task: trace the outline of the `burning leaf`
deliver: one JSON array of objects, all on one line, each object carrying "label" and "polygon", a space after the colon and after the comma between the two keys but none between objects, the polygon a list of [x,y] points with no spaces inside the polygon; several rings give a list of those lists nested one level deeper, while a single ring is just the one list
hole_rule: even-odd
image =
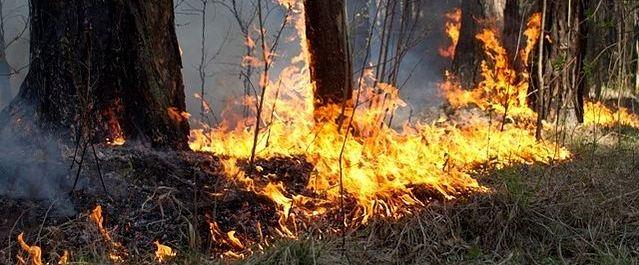
[{"label": "burning leaf", "polygon": [[155,241],[154,244],[156,245],[157,249],[155,253],[156,260],[161,263],[162,263],[176,256],[176,252],[169,247],[160,243],[159,241]]}]

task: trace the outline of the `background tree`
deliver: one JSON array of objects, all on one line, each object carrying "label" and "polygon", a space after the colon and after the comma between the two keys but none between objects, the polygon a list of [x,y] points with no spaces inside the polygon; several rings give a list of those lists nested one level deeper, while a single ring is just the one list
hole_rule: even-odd
[{"label": "background tree", "polygon": [[371,28],[371,0],[353,0],[351,1],[347,1],[349,14],[348,15],[350,23],[349,30],[351,42],[353,61],[353,71],[359,71],[366,65],[365,59],[367,51],[367,46]]},{"label": "background tree", "polygon": [[173,0],[162,0],[150,2],[141,0],[121,1],[94,1],[72,0],[58,1],[34,0],[30,2],[31,24],[31,64],[30,69],[17,97],[3,112],[1,122],[24,125],[25,121],[31,120],[38,127],[65,135],[76,135],[88,133],[97,141],[111,137],[118,132],[128,140],[137,140],[155,146],[168,146],[186,149],[189,126],[184,114],[185,98],[181,72],[182,65],[174,25]]},{"label": "background tree", "polygon": [[573,109],[577,120],[583,123],[584,107],[584,99],[586,92],[586,84],[584,70],[584,61],[589,33],[589,24],[587,20],[587,10],[591,1],[587,0],[559,1],[554,0],[540,0],[539,6],[544,18],[544,31],[541,40],[541,45],[536,57],[534,81],[531,90],[532,104],[539,114],[539,121],[552,117],[559,119],[563,110]]},{"label": "background tree", "polygon": [[[11,74],[11,69],[8,63],[6,56],[6,50],[5,35],[3,27],[0,26],[0,107],[8,104],[11,99],[11,84],[9,78]],[[0,13],[3,10],[2,5],[2,1],[0,1]],[[0,19],[2,19],[2,16],[0,16]]]}]

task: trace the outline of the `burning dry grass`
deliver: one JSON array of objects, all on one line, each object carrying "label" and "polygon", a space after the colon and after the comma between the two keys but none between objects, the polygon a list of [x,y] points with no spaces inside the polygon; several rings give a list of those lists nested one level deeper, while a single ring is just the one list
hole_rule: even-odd
[{"label": "burning dry grass", "polygon": [[[519,73],[513,68],[497,34],[489,28],[476,37],[485,43],[486,54],[491,60],[482,63],[484,81],[469,93],[451,81],[444,85],[447,98],[455,108],[472,103],[482,110],[458,120],[446,119],[434,124],[406,122],[399,126],[392,124],[395,111],[407,104],[400,98],[399,90],[391,85],[374,81],[372,68],[366,71],[352,100],[353,106],[330,105],[314,110],[313,84],[309,75],[304,23],[303,1],[286,1],[294,10],[293,23],[298,30],[294,37],[300,42],[301,52],[287,66],[274,80],[264,80],[264,105],[255,109],[260,114],[237,120],[226,117],[218,127],[192,131],[191,149],[221,156],[229,180],[249,192],[266,196],[277,205],[280,229],[284,236],[294,236],[298,220],[308,223],[324,218],[342,208],[342,201],[348,200],[348,211],[340,222],[350,226],[364,224],[374,217],[388,217],[399,218],[426,204],[434,198],[454,199],[475,192],[484,192],[488,190],[471,177],[472,171],[479,166],[502,167],[520,163],[526,164],[568,159],[570,155],[564,147],[536,140],[525,123],[513,123],[506,125],[506,116],[521,116],[525,119],[533,119],[534,113],[526,104],[528,80],[526,72]],[[314,167],[304,188],[305,193],[283,189],[285,183],[277,181],[261,184],[255,180],[269,177],[257,168],[242,168],[241,162],[250,158],[270,159],[301,156]],[[534,16],[529,24],[530,40],[522,52],[527,52],[536,43],[534,33],[539,31],[539,16]],[[494,109],[504,116],[501,123],[484,118],[489,114]],[[471,102],[456,103],[458,99],[467,99]],[[460,16],[459,12],[455,12],[450,19]],[[255,103],[255,99],[250,98],[243,101]],[[524,65],[528,58],[522,58]]]},{"label": "burning dry grass", "polygon": [[[636,161],[629,148],[581,150],[569,163],[570,152],[559,143],[535,140],[528,125],[535,115],[526,105],[528,73],[515,71],[497,35],[488,29],[476,37],[484,43],[488,60],[482,63],[483,80],[475,89],[465,90],[450,81],[444,87],[448,99],[458,112],[433,124],[406,123],[399,129],[390,125],[393,111],[405,104],[394,87],[378,83],[366,74],[357,96],[357,109],[346,108],[346,119],[353,119],[347,126],[333,122],[342,107],[333,105],[315,111],[304,46],[303,14],[295,13],[302,53],[291,61],[276,80],[262,80],[266,92],[263,120],[242,119],[234,124],[228,119],[217,127],[193,132],[192,149],[210,154],[161,154],[129,149],[105,149],[107,178],[115,182],[116,201],[101,199],[76,203],[83,213],[76,219],[48,226],[42,246],[50,253],[65,253],[60,259],[79,261],[88,256],[90,262],[141,263],[173,261],[188,263],[205,263],[217,258],[238,259],[250,256],[248,263],[367,263],[453,263],[473,261],[494,261],[527,262],[545,257],[582,263],[593,262],[598,258],[634,258],[637,254],[637,204]],[[607,117],[602,121],[589,119],[593,125],[623,124],[632,127],[634,116],[589,105],[586,110],[589,115]],[[529,39],[520,59],[524,66],[539,30],[539,16],[530,18],[526,35]],[[607,162],[623,170],[608,172],[610,166],[598,160],[616,155],[626,158]],[[32,258],[41,256],[34,247],[22,244]],[[282,1],[301,13],[300,1]],[[343,250],[337,234],[341,231],[347,233]],[[464,112],[458,108],[469,105],[477,106],[479,110]],[[88,190],[75,196],[82,199],[97,192]],[[256,165],[247,165],[256,148]],[[263,131],[253,132],[256,123],[263,123]],[[264,249],[269,249],[265,255],[249,256]],[[50,261],[59,254],[49,254],[45,258]],[[287,241],[282,238],[302,238],[298,241]],[[492,120],[495,111],[501,118]]]},{"label": "burning dry grass", "polygon": [[[41,248],[43,261],[55,262],[65,259],[72,264],[102,264],[112,262],[113,242],[119,242],[129,253],[123,264],[148,264],[158,262],[160,256],[170,264],[196,264],[227,263],[243,256],[248,264],[337,264],[354,263],[445,263],[490,262],[530,263],[534,261],[581,263],[597,263],[636,262],[639,255],[639,184],[636,180],[639,166],[637,129],[628,130],[632,135],[619,135],[617,131],[608,129],[593,135],[593,126],[575,128],[575,139],[569,145],[575,157],[569,162],[528,165],[516,165],[495,169],[489,164],[478,166],[472,176],[493,192],[467,195],[456,200],[434,199],[426,207],[416,207],[414,212],[398,220],[394,218],[373,218],[366,224],[348,230],[346,236],[346,252],[342,252],[338,221],[333,218],[319,218],[311,223],[298,222],[291,228],[300,239],[282,239],[276,208],[280,206],[268,197],[243,190],[226,181],[218,160],[202,155],[158,154],[126,149],[100,150],[112,159],[104,161],[104,171],[115,201],[104,198],[90,199],[97,192],[84,189],[76,194],[75,208],[82,212],[70,219],[47,212],[48,204],[43,208],[3,200],[4,209],[0,214],[0,232],[8,238],[3,244],[0,263],[13,264],[19,253],[28,264],[31,256],[16,243],[18,231],[25,231],[24,241]],[[278,180],[288,184],[275,189],[288,194],[295,191],[305,194],[305,178],[312,167],[301,158],[258,160],[261,172],[273,179],[255,179],[258,185]],[[211,240],[212,223],[219,239]],[[95,210],[96,203],[102,205],[101,217]],[[299,208],[294,206],[289,212],[301,215]],[[195,197],[195,180],[201,188]],[[327,216],[339,216],[334,210]],[[258,253],[253,255],[242,247]],[[101,231],[107,233],[109,242]]]},{"label": "burning dry grass", "polygon": [[480,182],[494,189],[494,193],[476,195],[461,200],[433,204],[414,216],[408,217],[398,222],[390,220],[375,220],[364,229],[347,234],[345,239],[346,245],[342,248],[342,238],[336,236],[325,239],[308,238],[298,241],[282,241],[262,255],[251,257],[246,264],[439,264],[480,263],[523,264],[539,263],[554,264],[633,264],[639,262],[639,184],[637,180],[639,169],[638,144],[636,132],[632,139],[625,138],[623,145],[602,143],[593,146],[589,135],[583,134],[571,145],[577,157],[570,162],[550,165],[517,166],[499,170],[486,171],[479,175]]}]

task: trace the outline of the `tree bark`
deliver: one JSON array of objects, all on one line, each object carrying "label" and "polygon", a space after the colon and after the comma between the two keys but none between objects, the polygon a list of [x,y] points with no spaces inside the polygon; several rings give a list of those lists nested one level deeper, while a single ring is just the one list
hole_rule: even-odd
[{"label": "tree bark", "polygon": [[460,36],[453,64],[453,70],[459,79],[463,87],[471,88],[480,81],[480,68],[481,62],[486,58],[482,49],[482,44],[476,37],[484,28],[488,27],[496,29],[498,33],[502,33],[504,26],[504,12],[506,5],[506,0],[464,0],[461,5],[462,15],[462,26],[460,32]]},{"label": "tree bark", "polygon": [[25,119],[34,114],[34,125],[47,131],[54,131],[68,137],[86,133],[88,127],[94,141],[100,142],[119,133],[129,141],[137,141],[157,147],[187,148],[189,128],[185,115],[185,97],[181,70],[182,64],[174,24],[173,0],[116,0],[103,1],[93,0],[31,0],[30,5],[31,21],[31,63],[29,72],[21,88],[18,96],[4,112],[14,120]]},{"label": "tree bark", "polygon": [[[534,78],[530,94],[534,98],[541,96],[543,100],[533,100],[529,102],[543,102],[543,106],[534,106],[543,120],[553,116],[558,119],[567,110],[572,109],[577,120],[583,123],[584,101],[586,90],[586,76],[584,70],[584,61],[588,38],[589,25],[586,20],[586,10],[589,4],[589,0],[574,0],[570,1],[548,0],[545,25],[547,38],[543,38],[544,45],[542,70],[544,82],[544,89],[539,89],[539,78]],[[542,95],[537,91],[543,91]],[[535,72],[539,71],[538,66]]]},{"label": "tree bark", "polygon": [[345,2],[344,0],[305,0],[306,26],[306,31],[310,56],[310,66],[311,78],[314,83],[316,108],[330,104],[341,104],[347,102],[352,96],[352,74],[347,32]]}]

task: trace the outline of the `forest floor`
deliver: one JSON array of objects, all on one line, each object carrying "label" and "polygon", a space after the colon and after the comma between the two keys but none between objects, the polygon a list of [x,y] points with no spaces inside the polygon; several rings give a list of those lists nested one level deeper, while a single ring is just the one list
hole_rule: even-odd
[{"label": "forest floor", "polygon": [[[56,204],[70,204],[65,207],[54,206],[49,200],[39,201],[0,197],[0,264],[16,264],[16,255],[29,256],[19,250],[15,236],[24,231],[26,241],[42,247],[44,259],[55,265],[65,249],[71,251],[71,264],[108,264],[106,253],[122,251],[127,264],[153,263],[156,240],[173,247],[179,255],[169,263],[182,264],[210,264],[223,263],[258,264],[458,264],[462,263],[535,264],[635,264],[639,263],[639,132],[630,128],[617,128],[593,132],[593,128],[577,128],[565,137],[565,144],[575,154],[571,160],[547,165],[525,165],[480,171],[475,176],[492,191],[449,201],[436,201],[411,216],[396,220],[373,220],[365,226],[342,235],[324,233],[319,237],[315,229],[325,227],[320,223],[299,235],[298,239],[278,239],[264,250],[238,261],[208,259],[233,248],[210,240],[208,219],[212,216],[224,216],[215,220],[224,232],[235,227],[251,227],[242,223],[258,220],[267,227],[277,227],[274,205],[258,195],[234,191],[224,179],[219,160],[208,155],[193,153],[155,153],[140,149],[100,148],[99,155],[105,158],[102,170],[111,197],[96,194],[103,194],[97,179],[83,176],[78,190],[69,198],[58,200]],[[286,164],[293,175],[305,175],[310,168],[300,158],[261,162],[265,170],[279,170]],[[106,243],[90,219],[90,212],[98,204],[104,208],[104,225],[120,248]],[[241,242],[248,242],[257,234],[249,228],[238,230]],[[201,254],[198,250],[217,249],[216,253]],[[221,192],[220,186],[228,193],[222,198],[214,199]],[[88,161],[85,170],[96,172]],[[298,189],[295,179],[290,189]],[[276,234],[266,228],[265,235]]]},{"label": "forest floor", "polygon": [[477,175],[482,184],[492,189],[491,193],[479,194],[458,200],[430,205],[414,216],[398,221],[375,220],[363,229],[326,239],[306,238],[299,240],[283,240],[262,254],[252,256],[242,263],[251,264],[479,264],[639,264],[639,132],[630,128],[618,128],[593,132],[592,128],[575,130],[566,143],[575,156],[570,161],[548,165],[524,165],[482,172]]}]

